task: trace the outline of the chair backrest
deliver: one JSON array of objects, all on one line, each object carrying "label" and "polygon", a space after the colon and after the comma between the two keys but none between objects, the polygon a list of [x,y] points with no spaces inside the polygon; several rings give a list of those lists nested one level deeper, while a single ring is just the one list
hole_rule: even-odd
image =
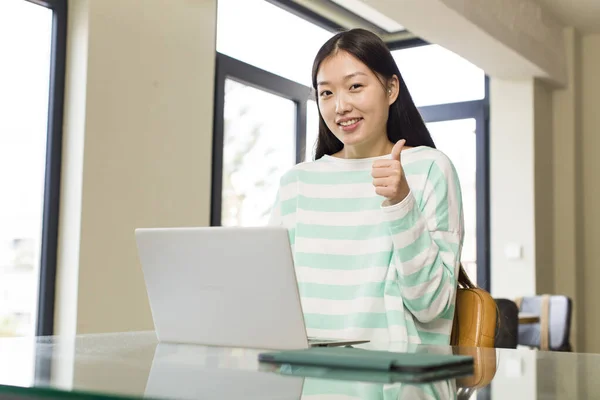
[{"label": "chair backrest", "polygon": [[455,313],[452,330],[451,339],[451,345],[455,346],[472,347],[494,347],[495,332],[497,324],[497,310],[495,301],[488,292],[482,289],[473,287],[458,288],[456,298]]},{"label": "chair backrest", "polygon": [[495,299],[498,311],[498,324],[495,339],[495,348],[517,348],[518,342],[518,335],[519,325],[518,312],[519,314],[518,306],[512,301],[508,299],[499,298]]},{"label": "chair backrest", "polygon": [[542,350],[561,351],[571,351],[570,339],[570,335],[572,308],[572,302],[570,298],[560,295],[540,295],[527,297],[518,298],[514,301],[519,306],[520,312],[531,314],[539,315],[540,322],[532,324],[520,324],[518,331],[518,344],[538,348]]}]

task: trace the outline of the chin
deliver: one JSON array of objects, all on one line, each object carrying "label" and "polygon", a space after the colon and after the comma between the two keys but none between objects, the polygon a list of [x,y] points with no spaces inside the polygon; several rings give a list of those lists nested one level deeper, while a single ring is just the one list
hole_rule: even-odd
[{"label": "chin", "polygon": [[338,139],[345,145],[349,146],[358,145],[366,142],[366,138],[365,138],[360,135],[350,134],[351,135],[345,134],[344,135],[340,137],[338,135]]}]

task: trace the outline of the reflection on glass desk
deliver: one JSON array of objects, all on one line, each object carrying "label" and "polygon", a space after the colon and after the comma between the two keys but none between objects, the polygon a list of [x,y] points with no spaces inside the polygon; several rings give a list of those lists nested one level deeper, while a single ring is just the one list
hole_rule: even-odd
[{"label": "reflection on glass desk", "polygon": [[165,399],[318,399],[322,398],[391,399],[524,399],[600,398],[600,386],[595,378],[600,371],[600,355],[544,352],[529,350],[485,349],[369,343],[358,347],[380,350],[472,355],[475,361],[475,370],[472,375],[420,384],[404,382],[368,373],[350,375],[322,368],[303,371],[299,368],[259,364],[257,358],[260,350],[238,349],[157,343],[154,332],[84,335],[69,339],[58,337],[0,339],[0,399],[9,394],[12,398],[74,398],[133,399],[142,398]]}]

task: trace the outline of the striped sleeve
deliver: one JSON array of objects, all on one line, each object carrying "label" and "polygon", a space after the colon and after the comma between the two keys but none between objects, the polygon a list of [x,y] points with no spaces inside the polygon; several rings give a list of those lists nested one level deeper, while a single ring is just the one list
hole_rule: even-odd
[{"label": "striped sleeve", "polygon": [[291,218],[295,211],[295,200],[296,195],[295,190],[297,177],[294,169],[289,170],[280,178],[278,187],[268,223],[269,226],[285,226],[291,229],[290,222]]},{"label": "striped sleeve", "polygon": [[291,170],[281,178],[279,187],[276,194],[276,198],[272,208],[268,222],[268,226],[282,226],[287,228],[289,233],[290,243],[292,247],[292,251],[295,247],[295,234],[297,197],[296,188],[296,175],[294,170]]},{"label": "striped sleeve", "polygon": [[401,202],[395,205],[382,207],[392,239],[397,268],[397,275],[405,306],[420,323],[428,323],[444,315],[454,307],[458,271],[464,231],[460,187],[457,175],[451,162],[445,156],[436,158],[429,169],[420,206],[417,202],[412,192]]}]

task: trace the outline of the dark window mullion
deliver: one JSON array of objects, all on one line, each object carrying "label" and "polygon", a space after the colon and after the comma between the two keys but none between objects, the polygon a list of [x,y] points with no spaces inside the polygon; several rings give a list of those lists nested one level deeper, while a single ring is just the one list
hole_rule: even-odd
[{"label": "dark window mullion", "polygon": [[477,285],[491,293],[491,251],[490,202],[490,158],[489,99],[489,77],[485,76],[485,97],[483,101],[483,105],[476,119],[476,152],[477,156],[476,167],[476,177],[477,197],[476,201],[477,223]]},{"label": "dark window mullion", "polygon": [[489,205],[489,142],[487,132],[485,128],[485,120],[483,111],[476,118],[476,214],[476,232],[477,254],[477,285],[490,292],[490,246]]},{"label": "dark window mullion", "polygon": [[[42,218],[39,279],[38,284],[37,315],[35,332],[36,336],[48,336],[54,334],[54,326],[58,240],[58,230],[59,222],[63,123],[67,33],[67,0],[31,1],[52,10],[52,23],[49,83],[47,135]],[[39,349],[35,348],[34,382],[48,382],[52,377],[52,349],[45,349],[43,357],[39,357]]]},{"label": "dark window mullion", "polygon": [[306,101],[298,102],[296,104],[296,163],[299,163],[305,161],[306,148],[307,118],[307,105]]},{"label": "dark window mullion", "polygon": [[473,101],[469,101],[418,107],[419,111],[425,122],[437,122],[464,119],[475,118],[484,106],[484,100],[475,100]]},{"label": "dark window mullion", "polygon": [[52,335],[54,331],[54,318],[59,215],[62,144],[62,136],[64,101],[65,75],[67,32],[67,0],[55,0],[39,3],[53,10],[50,74],[46,155],[41,245],[37,313],[36,335]]},{"label": "dark window mullion", "polygon": [[311,88],[291,80],[272,73],[217,52],[219,68],[230,78],[239,82],[256,88],[263,91],[297,102],[305,101],[310,96]]},{"label": "dark window mullion", "polygon": [[432,44],[420,38],[416,37],[415,38],[411,38],[394,41],[385,42],[387,46],[390,51],[401,50],[418,47],[423,46],[431,45]]},{"label": "dark window mullion", "polygon": [[222,192],[224,140],[224,118],[225,96],[225,84],[227,77],[225,72],[221,65],[221,59],[217,56],[216,63],[214,109],[213,138],[212,167],[211,206],[211,213],[210,226],[220,226],[222,214]]}]

